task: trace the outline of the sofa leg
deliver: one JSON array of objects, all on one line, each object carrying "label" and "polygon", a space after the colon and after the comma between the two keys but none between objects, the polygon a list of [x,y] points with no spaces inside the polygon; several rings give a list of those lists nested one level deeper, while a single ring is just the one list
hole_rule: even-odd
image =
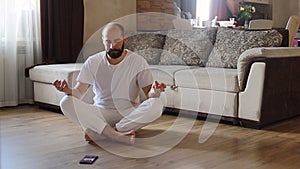
[{"label": "sofa leg", "polygon": [[247,120],[240,120],[239,123],[240,126],[247,128],[257,129],[261,129],[262,127],[262,125],[258,122],[251,121]]},{"label": "sofa leg", "polygon": [[63,113],[62,112],[59,106],[57,106],[49,104],[38,102],[34,102],[35,106],[36,105],[41,109],[43,109],[59,113]]}]

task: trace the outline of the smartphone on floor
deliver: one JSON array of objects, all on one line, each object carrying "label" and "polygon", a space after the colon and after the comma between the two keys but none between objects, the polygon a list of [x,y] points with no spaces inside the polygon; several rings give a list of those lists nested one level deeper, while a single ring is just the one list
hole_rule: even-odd
[{"label": "smartphone on floor", "polygon": [[93,164],[98,158],[98,156],[94,155],[85,155],[80,161],[79,163],[82,164]]}]

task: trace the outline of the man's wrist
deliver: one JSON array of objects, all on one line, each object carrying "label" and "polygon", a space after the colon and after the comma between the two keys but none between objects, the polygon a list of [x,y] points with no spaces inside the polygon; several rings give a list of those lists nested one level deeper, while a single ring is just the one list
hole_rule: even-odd
[{"label": "man's wrist", "polygon": [[161,91],[158,89],[153,89],[153,88],[149,91],[148,96],[148,98],[156,98],[160,97],[160,95]]},{"label": "man's wrist", "polygon": [[72,89],[69,88],[69,90],[68,88],[66,92],[65,90],[65,94],[68,95],[72,96],[72,92],[73,94]]}]

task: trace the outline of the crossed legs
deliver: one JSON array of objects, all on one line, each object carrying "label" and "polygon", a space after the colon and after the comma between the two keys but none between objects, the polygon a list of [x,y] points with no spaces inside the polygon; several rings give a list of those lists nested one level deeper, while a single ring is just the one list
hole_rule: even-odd
[{"label": "crossed legs", "polygon": [[75,123],[81,125],[88,135],[85,136],[88,141],[92,140],[99,136],[104,136],[112,140],[128,144],[133,144],[135,137],[135,131],[143,127],[152,122],[161,116],[163,105],[159,98],[151,98],[146,100],[137,107],[133,107],[119,113],[118,111],[114,110],[109,110],[103,109],[94,105],[88,104],[72,96],[65,96],[61,101],[60,105],[63,113],[71,120]]}]

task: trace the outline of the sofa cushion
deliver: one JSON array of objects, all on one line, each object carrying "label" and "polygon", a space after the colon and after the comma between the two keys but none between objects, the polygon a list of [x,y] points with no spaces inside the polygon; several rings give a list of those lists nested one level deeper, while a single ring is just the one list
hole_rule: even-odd
[{"label": "sofa cushion", "polygon": [[192,65],[205,66],[208,57],[213,47],[216,32],[216,28],[201,28],[203,29],[183,30],[170,30],[167,35],[160,61],[159,65],[168,65],[172,64],[183,65]]},{"label": "sofa cushion", "polygon": [[239,88],[237,74],[237,70],[235,69],[215,68],[209,67],[203,68],[199,68],[189,69],[177,71],[175,74],[175,84],[179,87],[198,89],[202,89],[219,91],[232,92],[239,92]]},{"label": "sofa cushion", "polygon": [[276,30],[269,30],[259,31],[249,30],[245,30],[226,28],[219,28],[217,32],[215,45],[210,55],[206,66],[211,67],[237,68],[237,61],[239,57],[242,53],[248,49],[259,47],[273,47],[280,46],[282,41],[282,35]]},{"label": "sofa cushion", "polygon": [[181,70],[189,69],[194,68],[195,68],[195,66],[177,65],[150,65],[150,69],[152,73],[154,79],[164,83],[169,86],[175,85],[174,84],[174,77],[175,73]]},{"label": "sofa cushion", "polygon": [[82,63],[78,63],[74,64],[75,63],[72,63],[68,64],[59,64],[43,65],[37,66],[29,70],[30,79],[33,81],[42,82],[42,83],[51,84],[56,80],[61,80],[65,79],[71,87],[75,85],[76,79],[83,64]]},{"label": "sofa cushion", "polygon": [[125,44],[125,48],[126,48],[134,52],[135,52],[144,57],[147,62],[152,65],[156,65],[159,63],[161,54],[165,41],[165,35],[162,34],[158,32],[149,33],[151,32],[149,32],[145,33],[138,32],[134,33],[127,33],[127,41]]}]

